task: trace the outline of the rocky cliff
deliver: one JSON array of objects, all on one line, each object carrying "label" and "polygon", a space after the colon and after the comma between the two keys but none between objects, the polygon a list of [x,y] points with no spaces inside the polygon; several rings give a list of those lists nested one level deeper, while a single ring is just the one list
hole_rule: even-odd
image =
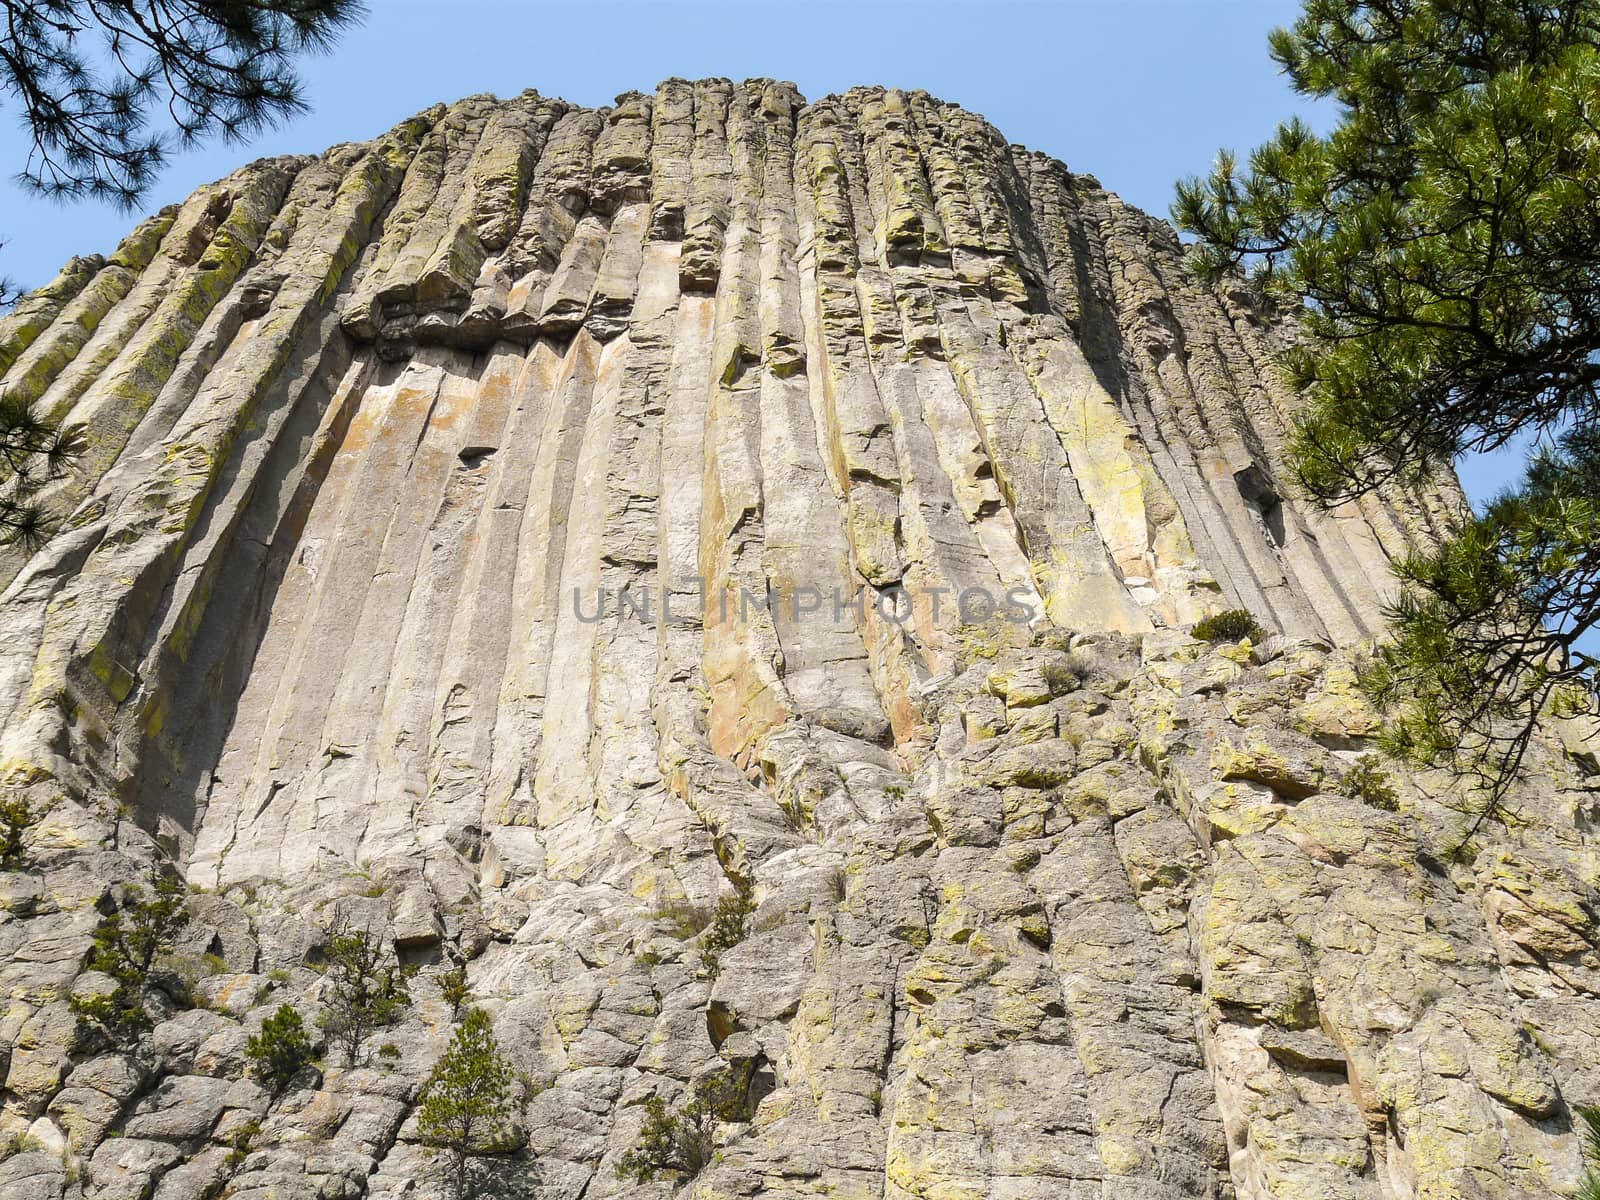
[{"label": "rocky cliff", "polygon": [[[109,258],[77,259],[0,324],[2,387],[88,429],[90,451],[46,495],[61,529],[37,554],[0,559],[0,785],[29,812],[14,870],[0,873],[0,1192],[18,1200],[437,1196],[443,1175],[418,1144],[416,1090],[451,1030],[439,976],[456,962],[526,1079],[526,1102],[480,1193],[585,1198],[670,1193],[617,1175],[655,1095],[674,1105],[697,1080],[730,1079],[741,1095],[690,1195],[1045,1200],[1520,1198],[1572,1193],[1580,1166],[1571,1105],[1600,1100],[1595,738],[1552,722],[1503,821],[1457,849],[1471,799],[1459,784],[1368,758],[1377,721],[1354,692],[1349,652],[1378,629],[1388,557],[1429,537],[1454,485],[1322,511],[1295,498],[1280,454],[1295,399],[1271,368],[1286,328],[1185,273],[1174,233],[1051,157],[1011,145],[980,117],[922,94],[863,88],[808,104],[787,83],[673,80],[597,110],[529,94],[433,107],[372,142],[252,164],[139,226]],[[272,1094],[246,1076],[245,1038],[286,1001],[312,1020],[328,997],[320,950],[331,928],[367,927],[418,973],[404,1020]],[[188,880],[187,984],[152,991],[154,1029],[120,1048],[78,1036],[68,997],[104,986],[84,965],[95,928],[161,860]],[[1248,608],[1269,636],[1210,644],[1185,633],[1200,616]],[[703,928],[718,896],[755,906],[733,938]]]}]

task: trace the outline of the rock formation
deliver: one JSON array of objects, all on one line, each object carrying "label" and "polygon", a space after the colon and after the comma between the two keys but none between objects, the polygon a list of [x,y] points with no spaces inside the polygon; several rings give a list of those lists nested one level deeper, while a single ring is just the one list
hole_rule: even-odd
[{"label": "rock formation", "polygon": [[[45,497],[61,529],[38,553],[0,558],[0,785],[31,812],[17,868],[0,874],[0,1194],[20,1200],[439,1196],[444,1174],[418,1143],[415,1095],[450,1033],[439,977],[455,961],[533,1088],[485,1195],[669,1195],[616,1174],[656,1095],[673,1105],[701,1078],[735,1080],[744,1106],[685,1195],[1036,1200],[1429,1200],[1570,1195],[1581,1165],[1571,1106],[1600,1099],[1594,736],[1552,720],[1509,811],[1456,852],[1470,799],[1457,782],[1384,763],[1388,785],[1362,787],[1377,721],[1353,688],[1350,652],[1379,629],[1388,557],[1426,540],[1457,496],[1453,483],[1324,511],[1295,498],[1281,454],[1295,399],[1271,366],[1289,329],[1235,293],[1190,278],[1172,230],[1046,155],[1010,145],[982,118],[922,93],[861,89],[808,104],[785,83],[673,80],[594,110],[529,93],[432,107],[372,142],[251,164],[139,226],[109,258],[78,259],[0,323],[2,387],[89,429],[89,453]],[[101,986],[84,966],[95,927],[161,859],[177,864],[192,890],[180,951],[202,967],[134,1047],[79,1040],[68,996]],[[319,951],[331,927],[368,927],[418,972],[405,1020],[271,1094],[246,1077],[245,1038],[286,1001],[312,1019],[328,996]],[[1271,636],[1211,645],[1184,632],[1200,616],[1248,608]],[[742,939],[713,948],[704,910],[734,893],[754,904]]]}]

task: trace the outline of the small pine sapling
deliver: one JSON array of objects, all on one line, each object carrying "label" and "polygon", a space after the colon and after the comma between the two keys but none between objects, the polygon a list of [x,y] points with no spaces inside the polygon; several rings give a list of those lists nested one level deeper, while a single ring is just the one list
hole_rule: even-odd
[{"label": "small pine sapling", "polygon": [[419,1095],[418,1132],[429,1152],[446,1154],[451,1161],[451,1177],[455,1198],[465,1200],[468,1160],[480,1154],[497,1152],[503,1147],[516,1104],[517,1070],[501,1049],[493,1033],[491,1018],[482,1008],[470,1008],[455,1029],[449,1047],[430,1072]]},{"label": "small pine sapling", "polygon": [[272,1091],[279,1092],[312,1060],[314,1049],[298,1011],[289,1005],[283,1005],[263,1022],[260,1033],[249,1037],[245,1055],[251,1062],[253,1075]]}]

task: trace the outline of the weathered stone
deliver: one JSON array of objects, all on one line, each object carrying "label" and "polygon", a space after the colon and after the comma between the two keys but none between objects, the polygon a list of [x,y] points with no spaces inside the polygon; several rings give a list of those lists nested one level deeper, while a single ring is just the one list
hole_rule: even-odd
[{"label": "weathered stone", "polygon": [[67,1167],[59,1155],[41,1150],[32,1150],[13,1154],[0,1162],[0,1189],[9,1200],[62,1200],[68,1184]]},{"label": "weathered stone", "polygon": [[218,955],[232,971],[244,973],[255,970],[258,948],[249,917],[239,906],[225,897],[203,895],[190,898],[191,922],[184,935],[183,944],[192,947],[199,953]]},{"label": "weathered stone", "polygon": [[230,1085],[228,1079],[194,1075],[168,1075],[153,1092],[139,1101],[124,1125],[124,1131],[129,1137],[178,1142],[192,1142],[207,1136],[221,1114]]},{"label": "weathered stone", "polygon": [[166,1171],[183,1160],[183,1153],[175,1144],[125,1137],[105,1140],[95,1152],[89,1166],[88,1175],[98,1194],[112,1200],[145,1200],[150,1196],[157,1181]]},{"label": "weathered stone", "polygon": [[426,887],[411,887],[402,893],[390,920],[393,941],[397,948],[409,949],[437,943],[444,933],[438,918],[433,896]]},{"label": "weathered stone", "polygon": [[[1452,855],[1468,795],[1385,760],[1401,804],[1343,794],[1381,727],[1359,693],[1351,650],[1381,629],[1388,571],[1458,499],[1447,484],[1321,511],[1281,482],[1296,405],[1273,362],[1293,330],[1188,273],[1173,232],[1052,159],[1011,145],[983,119],[922,93],[860,88],[809,104],[787,83],[668,80],[596,111],[529,94],[434,107],[373,142],[251,165],[140,227],[108,261],[79,260],[0,323],[0,385],[90,425],[84,468],[49,494],[67,523],[36,555],[0,555],[0,784],[35,807],[20,869],[0,874],[0,1134],[29,1138],[0,1167],[6,1197],[279,1200],[433,1195],[443,1170],[418,1141],[417,1094],[455,1029],[455,970],[533,1095],[495,1136],[492,1181],[561,1197],[631,1195],[613,1168],[638,1139],[647,1101],[725,1078],[741,1099],[692,1195],[1046,1200],[1456,1200],[1573,1194],[1582,1158],[1571,1112],[1600,1096],[1600,902],[1588,824],[1595,730],[1569,720],[1538,731],[1507,812]],[[157,860],[175,862],[195,887],[179,944],[154,965],[150,1029],[118,1054],[81,1037],[68,996],[110,995],[114,980],[83,969],[96,925]],[[406,967],[410,1002],[348,1058],[326,1035],[328,936],[356,927]],[[278,1089],[251,1078],[247,1042],[285,1004],[298,1012],[320,1058]],[[1184,632],[1204,614],[1243,605],[1270,636],[1215,647]]]},{"label": "weathered stone", "polygon": [[164,1069],[169,1072],[183,1072],[194,1067],[201,1049],[213,1036],[230,1032],[238,1028],[238,1023],[221,1014],[203,1009],[194,1009],[179,1014],[156,1026],[150,1036],[150,1048]]}]

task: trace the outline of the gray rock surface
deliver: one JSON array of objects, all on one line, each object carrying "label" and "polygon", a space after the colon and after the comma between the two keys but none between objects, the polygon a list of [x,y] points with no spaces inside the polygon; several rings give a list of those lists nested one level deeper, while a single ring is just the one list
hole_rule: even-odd
[{"label": "gray rock surface", "polygon": [[[1600,1100],[1600,962],[1594,730],[1543,728],[1506,821],[1454,854],[1471,800],[1458,783],[1384,763],[1399,799],[1378,807],[1341,790],[1380,726],[1355,689],[1351,655],[1380,628],[1389,556],[1423,543],[1461,497],[1452,482],[1323,511],[1295,499],[1282,454],[1296,402],[1272,367],[1290,327],[1186,273],[1175,234],[1084,176],[926,93],[863,88],[808,103],[788,83],[673,80],[592,111],[530,93],[435,106],[372,142],[252,164],[138,227],[110,257],[77,259],[0,323],[0,384],[89,427],[91,451],[46,498],[65,524],[37,554],[0,557],[0,786],[33,806],[24,867],[0,876],[0,1192],[28,1200],[442,1197],[443,1168],[418,1140],[417,1090],[451,1034],[442,974],[457,962],[521,1073],[519,1110],[479,1192],[567,1200],[669,1194],[617,1176],[653,1096],[674,1104],[704,1078],[732,1079],[745,1104],[686,1195],[905,1200],[1515,1200],[1573,1193],[1581,1160],[1572,1107]],[[155,860],[174,861],[193,891],[155,1028],[121,1052],[79,1038],[68,998],[109,988],[83,967],[96,924]],[[415,973],[408,1010],[348,1059],[331,1047],[278,1094],[247,1079],[246,1040],[285,1002],[316,1031],[330,931],[368,928]],[[1245,606],[1271,633],[1260,645],[1206,645],[1185,632],[1200,616]],[[742,936],[715,947],[710,907],[739,892],[753,905]]]}]

